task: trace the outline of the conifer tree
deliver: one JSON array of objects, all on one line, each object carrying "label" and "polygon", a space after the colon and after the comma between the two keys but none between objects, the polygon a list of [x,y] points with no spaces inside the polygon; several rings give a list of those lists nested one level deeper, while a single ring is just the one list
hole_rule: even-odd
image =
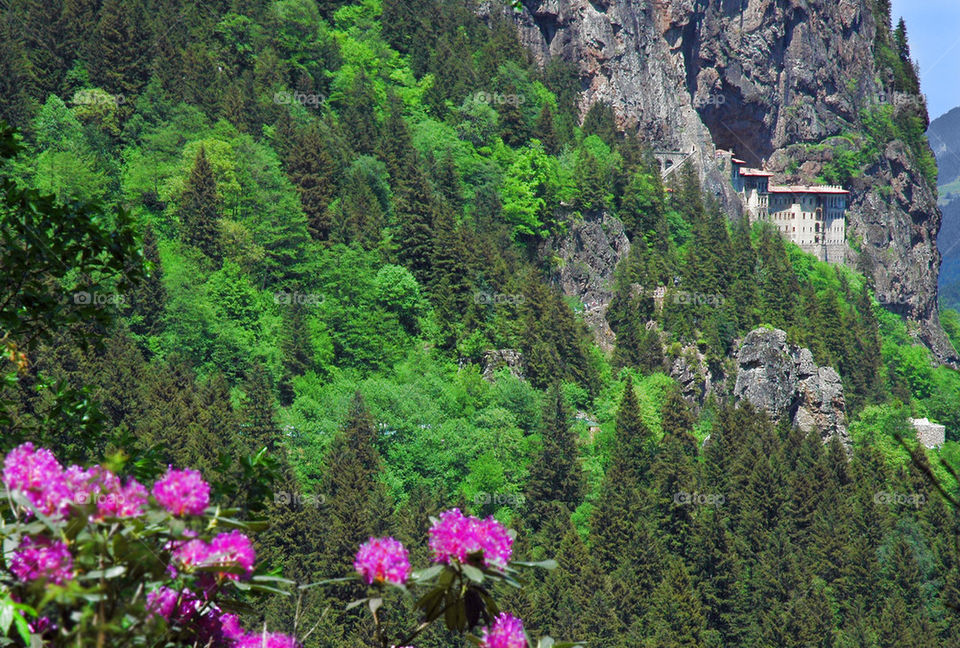
[{"label": "conifer tree", "polygon": [[628,376],[617,414],[615,444],[606,470],[601,488],[601,496],[596,505],[591,523],[592,548],[602,567],[612,569],[618,564],[628,547],[637,547],[637,539],[643,523],[641,516],[641,495],[639,490],[646,481],[646,473],[650,463],[649,454],[649,434],[640,417],[639,408],[631,380]]},{"label": "conifer tree", "polygon": [[543,524],[550,504],[556,502],[562,503],[566,510],[573,511],[580,503],[583,491],[582,470],[579,463],[576,443],[570,426],[569,415],[559,384],[555,383],[548,392],[541,427],[542,446],[531,466],[526,492],[526,497],[530,513],[527,518],[535,530]]},{"label": "conifer tree", "polygon": [[545,102],[538,116],[534,126],[533,137],[539,139],[544,148],[545,152],[549,155],[557,155],[560,151],[560,144],[554,123],[553,113],[549,103]]},{"label": "conifer tree", "polygon": [[695,590],[686,566],[677,558],[671,558],[665,571],[664,577],[651,596],[647,624],[649,635],[647,641],[643,645],[652,648],[675,648],[701,646],[706,628],[706,621],[699,598]]},{"label": "conifer tree", "polygon": [[222,253],[220,242],[219,223],[221,216],[221,204],[212,168],[202,145],[195,159],[193,168],[185,184],[178,211],[181,229],[181,238],[187,243],[196,247],[215,262],[219,262]]},{"label": "conifer tree", "polygon": [[336,179],[337,171],[335,163],[328,151],[325,139],[319,126],[313,124],[296,132],[286,162],[286,172],[298,192],[307,220],[308,231],[315,240],[328,240],[331,228],[328,207],[336,194]]},{"label": "conifer tree", "polygon": [[270,454],[275,452],[281,440],[281,434],[276,422],[276,414],[272,389],[266,369],[260,362],[255,362],[249,371],[244,385],[245,399],[240,411],[240,427],[243,443],[247,454],[255,454],[265,447]]},{"label": "conifer tree", "polygon": [[354,395],[346,425],[331,443],[324,460],[325,469],[320,488],[327,504],[324,510],[325,538],[321,558],[327,574],[348,573],[352,565],[352,559],[357,547],[371,535],[379,535],[385,530],[392,506],[380,477],[383,467],[376,445],[376,427],[359,392]]},{"label": "conifer tree", "polygon": [[131,98],[136,96],[146,82],[145,71],[146,67],[142,49],[148,41],[147,36],[141,27],[144,21],[143,8],[140,2],[129,2],[118,0],[104,0],[92,41],[91,64],[92,81],[112,94]]},{"label": "conifer tree", "polygon": [[163,315],[167,297],[163,282],[163,271],[156,236],[152,228],[148,225],[144,230],[143,241],[143,258],[149,265],[149,275],[137,286],[133,290],[128,303],[128,315],[132,315],[135,319],[131,323],[131,331],[140,336],[150,336],[157,335],[161,332]]},{"label": "conifer tree", "polygon": [[609,146],[614,147],[617,142],[618,130],[616,124],[615,116],[612,107],[608,104],[601,101],[596,101],[591,106],[584,118],[582,128],[585,136],[596,135],[605,141]]}]

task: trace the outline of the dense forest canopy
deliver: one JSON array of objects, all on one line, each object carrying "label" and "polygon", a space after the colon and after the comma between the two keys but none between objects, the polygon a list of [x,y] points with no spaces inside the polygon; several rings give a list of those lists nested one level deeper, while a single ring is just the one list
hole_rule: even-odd
[{"label": "dense forest canopy", "polygon": [[[205,0],[22,0],[0,9],[1,162],[0,324],[6,360],[0,391],[3,453],[29,443],[52,450],[63,464],[104,465],[122,478],[152,483],[155,515],[189,513],[162,487],[201,489],[187,467],[203,474],[221,531],[244,517],[253,545],[215,534],[238,557],[255,550],[259,587],[239,591],[236,609],[244,627],[289,633],[305,647],[380,646],[379,626],[345,602],[365,596],[362,582],[340,582],[287,596],[271,591],[352,573],[357,548],[371,537],[392,535],[410,551],[410,563],[430,563],[429,518],[454,507],[517,529],[513,555],[532,562],[555,557],[557,568],[528,572],[526,587],[497,589],[499,607],[522,619],[531,636],[549,635],[603,647],[824,646],[960,646],[958,512],[933,488],[931,475],[952,495],[957,485],[941,462],[960,464],[960,375],[934,363],[907,321],[879,307],[869,279],[847,267],[820,263],[764,225],[729,220],[689,168],[663,180],[650,143],[620,129],[611,108],[599,102],[580,115],[578,71],[559,59],[539,67],[519,43],[510,5],[462,0]],[[732,380],[701,401],[689,398],[670,368],[691,357],[717,375],[733,375],[737,344],[757,328],[775,328],[841,376],[851,445],[803,432],[734,397]],[[562,292],[554,279],[564,261],[554,247],[582,222],[620,222],[630,250],[616,267],[607,318],[616,343],[605,350],[585,321],[586,304]],[[29,634],[62,646],[81,618],[38,610],[46,625],[17,607],[27,594],[20,572],[9,572],[5,546],[0,625],[16,644]],[[96,610],[95,579],[75,582],[67,572],[43,606]],[[946,444],[918,449],[910,417],[946,425]],[[415,638],[417,648],[463,646],[457,632],[436,625]],[[908,85],[917,80],[897,49],[879,42],[878,52]],[[386,623],[401,625],[424,610],[401,596]],[[161,635],[169,645],[208,645],[190,633]],[[960,341],[960,317],[943,314],[947,334]],[[241,583],[252,562],[242,570],[219,578]],[[490,359],[497,354],[520,360],[498,367]],[[68,645],[102,645],[89,635]],[[22,612],[31,625],[10,624]]]}]

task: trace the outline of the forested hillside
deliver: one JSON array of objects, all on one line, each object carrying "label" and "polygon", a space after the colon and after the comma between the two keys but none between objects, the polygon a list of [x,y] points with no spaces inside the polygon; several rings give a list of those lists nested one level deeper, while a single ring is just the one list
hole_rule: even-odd
[{"label": "forested hillside", "polygon": [[[848,268],[821,263],[782,240],[773,227],[729,219],[688,168],[663,180],[650,143],[618,129],[612,109],[600,102],[579,115],[577,71],[560,61],[539,67],[519,43],[512,6],[468,0],[204,0],[23,0],[0,12],[0,114],[18,133],[4,131],[0,319],[6,358],[0,396],[4,453],[27,441],[53,449],[62,462],[106,463],[123,478],[161,479],[168,467],[197,469],[211,482],[210,501],[269,524],[253,537],[259,572],[305,584],[351,573],[356,548],[370,537],[392,534],[426,564],[428,518],[452,507],[517,528],[514,555],[530,561],[556,558],[557,569],[531,572],[526,589],[504,588],[499,602],[531,631],[602,647],[824,646],[960,646],[958,512],[935,490],[931,476],[955,494],[957,485],[940,462],[960,463],[960,375],[934,363],[913,325],[879,306],[870,280]],[[802,432],[733,397],[737,350],[746,333],[763,327],[777,329],[841,376],[850,444]],[[263,590],[240,592],[243,625],[294,634],[305,648],[380,646],[365,607],[343,609],[366,591],[357,583],[337,583],[286,597]],[[622,222],[630,250],[616,268],[607,319],[616,338],[606,351],[583,319],[587,306],[562,292],[553,279],[564,262],[552,246],[584,222]],[[728,377],[702,398],[690,398],[671,370],[680,359]],[[946,425],[947,443],[936,449],[918,448],[910,417]],[[455,633],[434,628],[416,638],[417,648],[463,646]],[[58,646],[76,618],[30,630]],[[946,311],[942,323],[955,344],[960,340],[960,317]],[[497,368],[490,352],[506,350],[518,362]]]}]

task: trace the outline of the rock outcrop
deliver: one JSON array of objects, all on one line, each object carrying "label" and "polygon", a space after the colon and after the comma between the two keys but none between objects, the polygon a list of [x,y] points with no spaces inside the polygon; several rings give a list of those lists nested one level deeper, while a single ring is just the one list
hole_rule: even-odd
[{"label": "rock outcrop", "polygon": [[[878,81],[885,76],[876,66],[873,51],[877,28],[868,0],[559,0],[523,0],[524,9],[516,18],[522,41],[540,62],[556,57],[578,65],[582,89],[580,110],[584,112],[597,100],[611,104],[623,128],[638,131],[656,147],[693,153],[705,191],[716,196],[732,217],[742,214],[743,206],[717,163],[716,148],[733,149],[752,166],[765,162],[779,183],[811,183],[822,168],[824,151],[804,144],[830,144],[829,139],[856,127],[863,113],[886,102],[899,111],[923,99],[907,97],[892,101]],[[848,215],[848,263],[871,276],[885,307],[918,323],[920,338],[942,362],[960,362],[939,324],[936,302],[940,256],[935,243],[941,220],[933,186],[924,177],[907,147],[894,140],[853,185]]]},{"label": "rock outcrop", "polygon": [[775,420],[787,419],[805,432],[818,432],[825,443],[835,436],[849,449],[851,441],[846,428],[845,403],[841,378],[833,368],[817,366],[810,351],[787,343],[787,335],[783,330],[759,328],[752,331],[741,342],[736,358],[738,367],[733,397],[738,401],[747,400],[757,407],[764,410]]},{"label": "rock outcrop", "polygon": [[551,238],[542,244],[540,250],[541,257],[548,258],[554,270],[552,278],[565,295],[578,298],[584,305],[583,319],[593,333],[598,345],[605,350],[612,350],[615,336],[605,318],[607,309],[613,294],[614,271],[618,263],[629,254],[630,244],[620,220],[605,212],[586,216],[583,220],[573,221],[566,235]]},{"label": "rock outcrop", "polygon": [[495,379],[495,372],[502,368],[506,367],[514,377],[524,379],[523,362],[522,354],[518,351],[514,349],[499,349],[497,350],[491,350],[484,353],[484,368],[482,374],[483,378],[492,383]]}]

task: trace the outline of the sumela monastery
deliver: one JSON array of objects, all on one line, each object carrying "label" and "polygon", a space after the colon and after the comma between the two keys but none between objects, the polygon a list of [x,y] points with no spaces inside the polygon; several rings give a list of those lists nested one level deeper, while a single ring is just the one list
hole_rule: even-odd
[{"label": "sumela monastery", "polygon": [[[820,260],[831,263],[843,263],[845,256],[845,213],[849,192],[838,186],[826,185],[772,185],[769,180],[774,174],[765,170],[747,167],[745,161],[738,159],[732,151],[716,150],[717,157],[721,159],[723,167],[729,169],[731,183],[740,194],[748,210],[751,223],[761,220],[772,222],[783,236]],[[677,151],[658,150],[653,153],[661,165],[661,174],[665,178],[693,157],[693,153]]]},{"label": "sumela monastery", "polygon": [[769,184],[773,173],[745,166],[745,162],[736,158],[732,152],[718,151],[718,156],[722,156],[729,164],[732,185],[743,197],[752,221],[763,220],[773,223],[784,237],[798,245],[801,249],[816,256],[822,261],[833,263],[843,263],[845,242],[845,211],[849,192],[838,186],[826,185],[811,186],[803,185],[782,186]]}]

